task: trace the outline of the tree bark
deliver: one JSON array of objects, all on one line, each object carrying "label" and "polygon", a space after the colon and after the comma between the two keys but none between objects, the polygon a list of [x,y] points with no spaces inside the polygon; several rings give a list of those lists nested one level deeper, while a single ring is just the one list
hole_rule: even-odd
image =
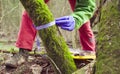
[{"label": "tree bark", "polygon": [[120,53],[120,13],[118,9],[118,5],[119,7],[118,2],[120,0],[108,0],[104,6],[102,7],[101,12],[101,17],[100,21],[101,20],[99,24],[98,23],[99,31],[97,37],[97,42],[98,40],[97,45],[98,43],[97,48],[97,55],[96,70],[95,74],[119,74],[120,66],[120,57],[119,59]]},{"label": "tree bark", "polygon": [[[55,63],[60,70],[62,74],[72,74],[76,69],[76,67],[73,59],[68,49],[68,46],[66,44],[64,39],[58,35],[56,26],[51,26],[51,27],[44,29],[40,30],[39,33],[40,36],[46,49],[48,55]],[[44,0],[20,0],[26,10],[29,14],[29,15],[32,19],[35,25],[37,26],[41,24],[42,25],[43,25],[50,22],[54,20],[53,16],[49,10],[47,6],[44,2]],[[56,73],[56,74],[60,74],[57,70]]]},{"label": "tree bark", "polygon": [[120,0],[119,0],[118,5],[118,9],[120,12]]}]

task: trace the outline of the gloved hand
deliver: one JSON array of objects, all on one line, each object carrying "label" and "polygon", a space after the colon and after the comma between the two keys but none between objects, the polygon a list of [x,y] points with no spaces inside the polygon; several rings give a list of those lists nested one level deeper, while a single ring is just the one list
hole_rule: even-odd
[{"label": "gloved hand", "polygon": [[60,27],[65,30],[72,31],[75,27],[75,21],[73,17],[74,16],[62,16],[64,17],[57,18],[55,19],[56,25]]}]

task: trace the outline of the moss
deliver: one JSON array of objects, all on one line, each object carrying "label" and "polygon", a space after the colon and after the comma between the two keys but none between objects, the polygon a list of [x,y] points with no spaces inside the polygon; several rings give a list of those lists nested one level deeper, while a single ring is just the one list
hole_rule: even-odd
[{"label": "moss", "polygon": [[117,66],[120,64],[119,60],[120,62],[120,58],[116,57],[119,56],[120,56],[120,47],[119,49],[120,43],[120,32],[119,34],[120,28],[120,22],[119,24],[120,18],[120,14],[118,10],[117,3],[116,5],[117,1],[116,3],[117,0],[113,0],[115,1],[109,1],[106,6],[103,6],[101,18],[101,20],[98,26],[99,26],[99,32],[97,37],[98,45],[97,49],[98,51],[96,67],[97,69],[96,74],[119,74],[120,66]]},{"label": "moss", "polygon": [[[73,73],[76,69],[76,67],[72,57],[69,51],[64,39],[62,38],[64,37],[62,37],[57,34],[57,30],[56,26],[54,26],[44,29],[40,30],[39,33],[40,36],[42,40],[44,45],[46,48],[47,53],[50,58],[53,59],[55,63],[59,68],[62,73],[63,74],[72,74],[72,71]],[[50,22],[54,20],[53,16],[49,10],[47,6],[44,2],[43,0],[20,0],[29,14],[33,21],[36,26],[37,24],[37,26],[41,24],[42,25],[43,25]],[[55,74],[59,74],[59,72],[55,71],[58,72]]]}]

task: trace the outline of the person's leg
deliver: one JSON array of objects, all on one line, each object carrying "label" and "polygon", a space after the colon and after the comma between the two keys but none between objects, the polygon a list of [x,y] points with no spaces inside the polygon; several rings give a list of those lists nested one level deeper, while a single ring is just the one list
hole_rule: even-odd
[{"label": "person's leg", "polygon": [[83,25],[79,30],[80,39],[81,45],[83,50],[87,51],[91,51],[95,52],[95,40],[94,35],[91,29],[90,25],[90,21],[89,21],[84,24]]},{"label": "person's leg", "polygon": [[16,45],[19,49],[19,53],[16,54],[10,58],[5,62],[5,65],[11,67],[16,67],[21,64],[25,62],[26,60],[27,62],[27,58],[29,54],[28,54],[30,50],[31,52],[33,45],[37,30],[36,32],[36,30],[33,26],[32,20],[30,18],[27,13],[28,12],[24,12],[22,16],[22,19],[20,29],[18,35],[17,42],[16,40]]},{"label": "person's leg", "polygon": [[74,11],[76,3],[76,0],[69,0],[69,3],[71,7],[72,11]]},{"label": "person's leg", "polygon": [[19,48],[23,48],[28,50],[32,50],[33,44],[36,34],[37,31],[36,30],[33,26],[33,22],[32,21],[28,15],[26,11],[25,11],[22,16],[22,19],[20,29],[19,31],[17,40],[15,45]]}]

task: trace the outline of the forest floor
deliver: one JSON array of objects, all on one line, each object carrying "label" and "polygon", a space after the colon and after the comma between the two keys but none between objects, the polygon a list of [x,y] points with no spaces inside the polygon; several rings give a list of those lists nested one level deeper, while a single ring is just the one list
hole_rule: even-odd
[{"label": "forest floor", "polygon": [[[13,55],[12,53],[5,52],[1,51],[0,54],[0,74],[55,74],[52,66],[48,58],[47,59],[45,55],[47,54],[41,55],[34,54],[30,55],[29,54],[28,60],[29,61],[27,61],[21,65],[16,68],[6,67],[5,65],[5,61]],[[75,63],[77,68],[80,69],[89,64],[92,60],[75,60],[74,58]],[[4,44],[1,44],[0,50],[5,49],[9,49],[13,48],[11,49],[16,48],[12,46],[15,44],[11,45],[8,43],[6,47]],[[86,69],[83,70],[87,72],[85,72],[79,73],[74,73],[76,74],[90,74],[91,70],[90,72],[91,68],[91,67],[88,66]],[[89,71],[90,71],[89,73],[88,72]]]}]

